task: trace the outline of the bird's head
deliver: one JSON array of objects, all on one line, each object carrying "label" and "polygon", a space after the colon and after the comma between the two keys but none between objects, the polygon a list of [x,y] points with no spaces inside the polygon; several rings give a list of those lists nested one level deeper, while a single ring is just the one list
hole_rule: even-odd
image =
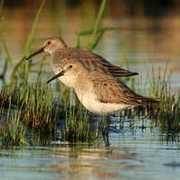
[{"label": "bird's head", "polygon": [[67,46],[63,39],[59,38],[48,38],[44,43],[41,48],[40,48],[36,51],[31,54],[27,57],[24,59],[28,60],[32,58],[32,57],[36,55],[44,52],[50,55],[51,55],[58,49],[68,48],[67,47]]}]

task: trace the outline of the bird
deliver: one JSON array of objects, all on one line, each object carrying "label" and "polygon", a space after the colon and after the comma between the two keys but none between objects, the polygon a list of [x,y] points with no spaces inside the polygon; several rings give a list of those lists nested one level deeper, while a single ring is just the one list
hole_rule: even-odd
[{"label": "bird", "polygon": [[75,92],[79,100],[86,109],[91,112],[95,114],[101,115],[105,115],[121,110],[138,106],[147,106],[150,104],[155,104],[159,101],[157,99],[140,95],[135,92],[128,87],[120,78],[123,77],[133,76],[139,74],[136,72],[132,72],[117,65],[112,64],[107,60],[99,55],[87,50],[81,50],[83,49],[69,47],[61,37],[53,37],[47,39],[40,48],[25,58],[26,60],[30,60],[35,56],[43,52],[47,54],[51,57],[50,63],[55,74],[55,75],[46,82],[49,83],[55,79],[59,79],[62,83],[68,87],[72,88]]}]

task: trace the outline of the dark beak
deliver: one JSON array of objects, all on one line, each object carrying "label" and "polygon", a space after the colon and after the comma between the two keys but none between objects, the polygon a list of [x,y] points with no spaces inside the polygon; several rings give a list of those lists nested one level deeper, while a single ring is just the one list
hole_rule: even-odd
[{"label": "dark beak", "polygon": [[58,73],[47,81],[47,84],[56,79],[59,77],[64,75],[64,71],[62,71]]},{"label": "dark beak", "polygon": [[39,49],[38,50],[31,54],[27,57],[25,57],[25,60],[28,60],[32,58],[32,57],[41,53],[44,51],[44,47],[43,47]]}]

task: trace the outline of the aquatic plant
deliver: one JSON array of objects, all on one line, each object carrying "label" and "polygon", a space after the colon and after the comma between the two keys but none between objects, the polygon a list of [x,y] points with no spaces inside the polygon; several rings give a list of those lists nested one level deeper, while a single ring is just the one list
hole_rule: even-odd
[{"label": "aquatic plant", "polygon": [[163,73],[160,69],[159,71],[159,75],[155,77],[155,73],[153,69],[152,72],[152,79],[150,84],[149,93],[156,96],[157,98],[158,96],[160,101],[159,108],[159,109],[156,120],[156,126],[160,126],[162,132],[170,134],[176,134],[180,132],[180,96],[175,94],[171,86],[171,84],[169,80],[170,76],[167,72],[167,67],[166,69]]},{"label": "aquatic plant", "polygon": [[21,111],[18,110],[17,112],[15,109],[13,113],[12,110],[9,110],[9,114],[3,114],[7,117],[3,117],[6,119],[5,125],[4,123],[3,128],[0,129],[0,138],[1,142],[0,144],[3,146],[9,147],[10,146],[16,146],[27,145],[28,143],[25,134],[26,134],[26,130],[25,127],[20,120],[21,115]]},{"label": "aquatic plant", "polygon": [[[5,118],[5,122],[1,125],[0,134],[0,138],[3,145],[12,146],[12,145],[43,144],[49,144],[54,140],[60,140],[63,142],[67,141],[71,143],[81,142],[85,142],[90,144],[101,138],[104,131],[109,125],[102,117],[102,121],[96,121],[82,106],[76,97],[74,93],[57,82],[51,86],[46,84],[42,77],[43,65],[41,67],[34,77],[33,73],[33,83],[29,81],[32,76],[32,64],[29,64],[22,58],[15,66],[11,74],[10,83],[6,83],[1,89],[0,94],[0,106],[1,118]],[[173,94],[170,88],[169,83],[164,77],[160,75],[156,80],[157,75],[152,77],[151,85],[148,90],[150,95],[160,98],[160,104],[159,111],[154,121],[154,126],[160,126],[162,132],[173,133],[178,133],[180,130],[180,118],[180,97]],[[102,0],[100,7],[94,26],[77,34],[77,39],[76,46],[82,48],[95,49],[102,38],[105,32],[119,29],[116,27],[103,27],[101,26],[105,9],[106,0]],[[129,126],[131,128],[136,128],[137,126],[135,122],[142,122],[141,128],[145,128],[144,120],[146,117],[146,112],[142,109],[141,109],[131,111],[127,110],[119,114],[120,117],[118,123],[121,123],[121,127],[123,128],[123,122],[126,117],[130,117]],[[42,1],[41,5],[37,13],[33,22],[32,29],[28,36],[24,50],[24,55],[29,54],[33,40],[36,27],[45,1]],[[6,56],[4,70],[1,76],[4,78],[8,69],[8,65],[12,63],[12,58],[6,43],[3,39],[3,46]],[[80,41],[82,37],[86,37],[90,39],[89,44],[84,44]],[[132,79],[130,82],[132,86],[134,86],[134,82]]]},{"label": "aquatic plant", "polygon": [[[24,134],[24,139],[26,139],[27,132],[30,137],[35,137],[36,143],[40,144],[44,144],[49,139],[54,135],[54,129],[56,120],[56,116],[58,111],[56,107],[53,103],[53,95],[51,89],[48,88],[46,84],[42,84],[41,82],[37,82],[33,84],[28,84],[26,87],[22,86],[19,87],[10,85],[11,86],[4,86],[0,93],[0,97],[1,101],[0,105],[1,111],[6,121],[2,126],[1,137],[5,138],[5,139],[9,138],[9,142],[12,134],[12,140],[13,138],[12,144],[17,145],[18,142],[20,143],[21,141],[14,141],[14,136],[18,140],[18,135],[22,138]],[[16,129],[21,129],[14,132],[10,130],[13,126]],[[20,130],[25,126],[26,132]],[[2,142],[7,142],[6,140]],[[35,135],[39,134],[39,136]],[[36,140],[39,139],[39,141]],[[33,144],[33,139],[32,142]]]},{"label": "aquatic plant", "polygon": [[10,78],[12,83],[18,83],[22,81],[24,81],[21,83],[27,83],[29,75],[29,74],[31,67],[31,63],[25,63],[24,57],[28,54],[30,53],[30,51],[34,36],[36,27],[37,27],[39,21],[40,15],[45,4],[46,0],[42,0],[42,1],[38,10],[32,23],[31,29],[28,35],[24,48],[24,54],[23,56],[15,66],[11,74],[11,78]]}]

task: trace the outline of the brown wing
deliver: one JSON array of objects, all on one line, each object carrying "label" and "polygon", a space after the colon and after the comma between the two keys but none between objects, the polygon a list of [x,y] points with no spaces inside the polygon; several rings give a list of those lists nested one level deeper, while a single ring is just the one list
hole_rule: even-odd
[{"label": "brown wing", "polygon": [[96,71],[109,73],[113,76],[118,78],[119,77],[124,77],[136,75],[139,73],[129,71],[129,70],[124,69],[116,65],[114,65],[109,62],[102,57],[91,52],[74,48],[66,48],[68,49],[63,49],[63,51],[59,52],[57,57],[59,57],[55,59],[63,58],[67,58],[72,60],[77,60],[81,61],[82,64],[87,70],[92,71],[96,70]]},{"label": "brown wing", "polygon": [[139,74],[136,72],[132,72],[126,69],[124,69],[117,65],[114,65],[109,62],[105,59],[98,55],[93,54],[95,55],[93,56],[96,56],[96,61],[100,61],[98,62],[100,63],[106,68],[107,68],[110,73],[115,77],[125,77],[137,75]]},{"label": "brown wing", "polygon": [[98,100],[105,103],[120,103],[130,105],[136,105],[134,106],[141,105],[146,105],[146,104],[154,101],[155,103],[155,100],[151,98],[147,98],[137,94],[130,89],[123,83],[120,81],[118,81],[109,76],[105,75],[101,73],[98,73],[94,75],[92,79],[95,91],[95,92],[97,95]]}]

